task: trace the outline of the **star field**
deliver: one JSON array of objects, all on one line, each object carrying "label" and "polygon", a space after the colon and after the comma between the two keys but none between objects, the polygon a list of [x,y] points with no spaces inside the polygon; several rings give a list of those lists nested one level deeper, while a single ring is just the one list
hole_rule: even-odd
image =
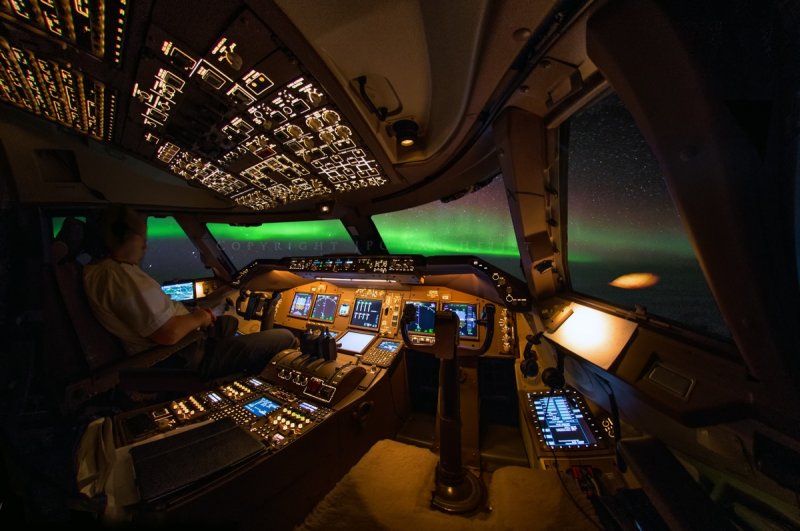
[{"label": "star field", "polygon": [[[631,309],[641,304],[650,313],[723,336],[729,334],[706,283],[678,214],[674,207],[657,160],[622,102],[614,94],[571,117],[567,153],[568,158],[567,251],[570,282],[573,290]],[[652,280],[633,288],[615,280],[633,274],[645,275]]]}]

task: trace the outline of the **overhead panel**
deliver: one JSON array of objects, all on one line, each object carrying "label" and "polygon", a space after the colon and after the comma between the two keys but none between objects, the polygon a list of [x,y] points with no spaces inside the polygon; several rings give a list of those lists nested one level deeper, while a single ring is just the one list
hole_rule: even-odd
[{"label": "overhead panel", "polygon": [[0,10],[22,24],[33,30],[43,32],[49,37],[57,39],[99,59],[116,64],[120,63],[127,11],[127,0],[4,0],[0,0]]},{"label": "overhead panel", "polygon": [[[204,187],[240,206],[263,211],[291,203],[387,184],[386,173],[324,88],[257,15],[239,3],[216,7],[212,2],[159,1],[148,10],[140,3],[130,26],[138,28],[126,39],[126,1],[1,0],[3,21],[12,22],[15,30],[8,38],[0,37],[0,99],[98,140],[114,143],[182,179]],[[106,65],[97,68],[87,57]],[[61,48],[52,45],[53,40],[63,42]],[[117,103],[128,108],[117,112]]]},{"label": "overhead panel", "polygon": [[68,2],[57,0],[0,0],[0,16],[13,24],[21,32],[28,32],[55,44],[50,53],[40,53],[47,48],[28,38],[22,44],[7,36],[0,36],[0,99],[6,102],[98,140],[108,141],[112,138],[113,122],[117,98],[116,91],[109,88],[105,82],[75,66],[60,52],[69,48],[107,65],[118,66],[120,62],[127,14],[126,1],[80,1]]},{"label": "overhead panel", "polygon": [[147,38],[148,47],[159,52],[140,62],[128,118],[141,124],[141,136],[150,145],[151,155],[175,174],[203,185],[247,207],[264,210],[296,201],[387,183],[382,169],[367,151],[351,126],[315,79],[305,72],[297,61],[276,45],[271,33],[251,12],[245,10],[202,54],[170,38],[167,30],[152,26]]}]

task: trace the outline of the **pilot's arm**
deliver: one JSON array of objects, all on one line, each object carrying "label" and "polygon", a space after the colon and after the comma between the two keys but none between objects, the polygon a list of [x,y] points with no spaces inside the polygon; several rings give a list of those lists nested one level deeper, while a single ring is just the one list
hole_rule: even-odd
[{"label": "pilot's arm", "polygon": [[161,289],[160,285],[137,266],[110,263],[107,271],[94,281],[103,289],[94,290],[99,293],[102,306],[108,308],[113,316],[134,334],[160,345],[174,345],[192,331],[212,324],[215,318],[209,309],[197,308],[191,312],[180,302],[172,301]]},{"label": "pilot's arm", "polygon": [[213,323],[213,316],[211,312],[203,308],[197,308],[190,313],[179,315],[174,315],[147,338],[160,345],[171,345],[175,344],[192,331],[201,328],[209,326]]},{"label": "pilot's arm", "polygon": [[198,301],[197,306],[200,308],[205,308],[210,309],[214,316],[219,316],[223,314],[226,308],[227,300],[235,300],[238,296],[238,290],[232,288],[226,285],[223,285],[213,291],[203,298]]}]

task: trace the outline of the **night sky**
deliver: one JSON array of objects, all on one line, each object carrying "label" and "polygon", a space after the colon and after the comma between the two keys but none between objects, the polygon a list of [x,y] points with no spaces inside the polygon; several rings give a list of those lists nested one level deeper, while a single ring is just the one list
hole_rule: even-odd
[{"label": "night sky", "polygon": [[197,250],[173,217],[160,218],[148,217],[147,224],[148,228],[147,251],[140,265],[141,268],[160,283],[169,281],[208,278],[213,276],[212,271],[204,266]]},{"label": "night sky", "polygon": [[359,254],[357,248],[340,220],[317,220],[313,221],[270,223],[254,227],[238,227],[216,223],[207,224],[208,229],[237,268],[242,268],[256,259],[278,259],[290,256],[318,256],[326,254]]},{"label": "night sky", "polygon": [[[633,309],[636,304],[644,305],[650,313],[675,320],[701,330],[725,336],[729,335],[708,288],[678,215],[673,205],[657,162],[630,115],[616,96],[610,96],[570,119],[568,155],[568,262],[572,287],[576,291]],[[648,271],[661,279],[653,287],[631,290],[609,286],[610,282],[621,275]]]}]

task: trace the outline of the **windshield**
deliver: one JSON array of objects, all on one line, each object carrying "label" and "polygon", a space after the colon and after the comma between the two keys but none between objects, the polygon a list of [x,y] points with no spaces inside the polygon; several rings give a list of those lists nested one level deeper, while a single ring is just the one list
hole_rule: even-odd
[{"label": "windshield", "polygon": [[253,226],[237,226],[221,223],[208,223],[207,228],[222,249],[239,270],[257,259],[279,259],[291,256],[317,256],[329,254],[358,254],[358,250],[345,228],[339,220],[317,220],[313,221],[270,223]]},{"label": "windshield", "polygon": [[373,220],[389,252],[395,254],[420,254],[428,256],[443,255],[474,255],[519,278],[523,278],[517,245],[502,177],[496,177],[490,184],[461,198],[445,203],[437,201],[405,210],[373,216]]}]

